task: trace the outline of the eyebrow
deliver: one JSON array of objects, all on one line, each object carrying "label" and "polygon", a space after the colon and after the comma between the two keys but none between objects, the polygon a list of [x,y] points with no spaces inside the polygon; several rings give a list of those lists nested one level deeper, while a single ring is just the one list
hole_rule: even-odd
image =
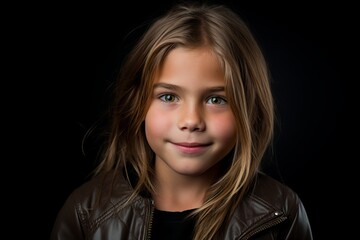
[{"label": "eyebrow", "polygon": [[[182,90],[183,89],[179,86],[171,84],[165,83],[155,83],[154,85],[154,89],[157,88],[163,88],[171,90],[178,91]],[[225,87],[223,86],[217,86],[213,87],[207,88],[206,89],[205,91],[210,93],[215,92],[220,92],[225,91]]]}]

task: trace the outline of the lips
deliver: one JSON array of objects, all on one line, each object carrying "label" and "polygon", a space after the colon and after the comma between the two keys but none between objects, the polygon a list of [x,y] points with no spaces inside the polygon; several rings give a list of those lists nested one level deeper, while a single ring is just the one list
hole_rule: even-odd
[{"label": "lips", "polygon": [[176,149],[183,153],[188,154],[198,154],[203,152],[206,151],[211,144],[212,143],[207,143],[189,142],[181,142],[175,143],[177,142],[172,142]]}]

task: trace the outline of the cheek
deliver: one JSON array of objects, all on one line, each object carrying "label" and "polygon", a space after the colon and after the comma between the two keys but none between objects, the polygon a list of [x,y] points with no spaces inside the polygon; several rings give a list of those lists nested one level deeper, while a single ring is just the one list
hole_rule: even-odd
[{"label": "cheek", "polygon": [[236,138],[236,133],[235,120],[233,115],[231,114],[225,114],[221,116],[217,116],[212,122],[211,120],[211,130],[214,136],[215,136],[226,144],[228,144],[232,146],[235,144]]},{"label": "cheek", "polygon": [[168,130],[169,126],[169,116],[167,116],[163,113],[158,112],[155,108],[150,107],[146,115],[145,120],[145,128],[146,136],[149,142],[152,141],[157,141],[155,140],[160,138],[159,137],[164,135]]}]

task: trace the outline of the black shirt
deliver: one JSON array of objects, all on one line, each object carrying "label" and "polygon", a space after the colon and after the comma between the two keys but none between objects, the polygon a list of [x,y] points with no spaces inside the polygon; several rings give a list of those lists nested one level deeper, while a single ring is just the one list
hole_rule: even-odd
[{"label": "black shirt", "polygon": [[195,221],[194,218],[186,218],[193,210],[187,210],[180,212],[173,212],[163,211],[155,209],[153,219],[153,223],[151,233],[151,239],[154,240],[191,240],[193,237],[193,233]]}]

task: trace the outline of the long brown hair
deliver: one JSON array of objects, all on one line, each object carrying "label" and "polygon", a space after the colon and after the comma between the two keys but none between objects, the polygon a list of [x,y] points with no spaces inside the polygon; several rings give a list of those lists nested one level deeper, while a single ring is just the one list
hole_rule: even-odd
[{"label": "long brown hair", "polygon": [[111,111],[111,124],[108,140],[103,159],[96,169],[96,174],[104,173],[114,169],[118,170],[129,163],[136,172],[139,178],[133,197],[146,188],[150,193],[154,192],[153,173],[153,165],[154,153],[149,146],[146,140],[144,130],[144,121],[152,91],[154,75],[161,66],[163,60],[171,50],[179,46],[190,48],[205,46],[209,47],[217,56],[222,66],[226,81],[226,92],[228,100],[236,120],[237,140],[224,174],[209,188],[205,202],[194,214],[196,218],[195,235],[194,239],[219,239],[235,208],[245,194],[260,167],[260,163],[273,135],[274,109],[267,65],[261,50],[254,37],[245,23],[235,12],[222,5],[207,5],[183,4],[175,7],[163,16],[155,20],[128,55],[122,66],[115,90],[115,96]]}]

